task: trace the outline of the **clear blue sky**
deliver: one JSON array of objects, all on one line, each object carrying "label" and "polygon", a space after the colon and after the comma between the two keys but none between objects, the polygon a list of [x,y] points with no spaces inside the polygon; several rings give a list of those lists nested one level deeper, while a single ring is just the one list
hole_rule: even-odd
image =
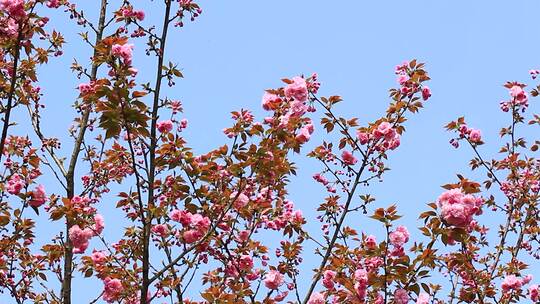
[{"label": "clear blue sky", "polygon": [[[336,110],[346,116],[356,116],[364,124],[382,115],[388,102],[387,91],[396,84],[393,72],[394,65],[415,57],[427,63],[433,95],[422,112],[410,120],[400,148],[391,154],[389,163],[392,170],[386,174],[384,183],[373,187],[370,191],[378,199],[377,206],[386,206],[396,202],[405,218],[401,221],[415,233],[417,215],[428,202],[434,201],[441,191],[440,185],[455,181],[455,173],[468,172],[467,165],[471,151],[465,148],[455,150],[448,143],[450,135],[443,130],[443,125],[459,116],[466,115],[470,126],[482,128],[487,146],[480,148],[488,157],[496,154],[499,127],[508,125],[510,117],[499,112],[498,103],[508,95],[502,85],[506,80],[528,81],[528,69],[540,67],[537,13],[540,8],[538,1],[339,1],[288,0],[259,1],[199,1],[204,11],[199,19],[183,28],[174,30],[169,40],[168,57],[180,65],[186,78],[179,81],[175,89],[167,91],[169,97],[182,99],[190,125],[185,137],[198,153],[226,142],[221,130],[230,125],[229,112],[241,108],[252,108],[259,119],[263,117],[260,101],[264,89],[279,86],[281,78],[317,72],[322,83],[321,95],[343,95],[344,101]],[[76,35],[78,28],[62,13],[54,13],[51,24],[65,34],[68,41],[63,58],[53,60],[40,72],[46,106],[44,132],[63,139],[66,156],[71,146],[66,131],[71,122],[71,105],[77,93],[75,89],[78,82],[68,68],[73,57],[84,63],[90,53]],[[317,162],[296,157],[300,169],[290,188],[291,198],[311,220],[316,216],[315,209],[325,195],[310,177],[321,168]],[[75,303],[85,303],[99,292],[102,286],[99,282],[89,283],[78,278],[75,282]],[[154,78],[154,61],[149,61],[143,54],[143,44],[136,45],[135,66],[139,67],[141,81]],[[120,213],[113,211],[114,198],[101,203],[107,224],[106,235],[119,235],[121,226],[114,217]],[[147,22],[158,20],[161,15],[156,1],[134,1],[135,6],[147,10]],[[354,228],[373,233],[379,228],[375,222],[363,218],[355,221]],[[97,10],[96,1],[72,1],[87,8],[88,16],[96,16]],[[324,133],[319,129],[309,146],[320,142]],[[28,125],[22,124],[11,132],[28,133]],[[51,192],[56,182],[51,179],[43,181]],[[40,221],[42,231],[54,232],[52,227]],[[307,260],[306,270],[319,261]],[[311,278],[311,273],[305,272],[305,278]],[[532,111],[538,108],[533,100]],[[111,1],[115,7],[121,1]]]}]

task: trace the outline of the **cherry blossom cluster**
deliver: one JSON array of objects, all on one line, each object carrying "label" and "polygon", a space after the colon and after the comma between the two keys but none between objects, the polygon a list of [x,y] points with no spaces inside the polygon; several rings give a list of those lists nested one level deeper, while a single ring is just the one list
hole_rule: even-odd
[{"label": "cherry blossom cluster", "polygon": [[20,198],[26,198],[28,205],[37,208],[43,205],[48,199],[43,185],[39,184],[31,191],[27,190],[42,173],[38,166],[39,162],[36,151],[30,148],[32,143],[27,137],[15,136],[11,136],[6,140],[4,153],[7,157],[3,164],[7,170],[11,170],[11,174],[8,178],[5,188],[8,193],[12,195],[18,195],[25,194]]},{"label": "cherry blossom cluster", "polygon": [[476,197],[470,194],[464,194],[461,189],[456,188],[447,191],[441,194],[437,201],[437,203],[440,209],[442,219],[448,224],[456,227],[465,228],[469,227],[473,221],[473,216],[482,214],[482,207],[484,200],[480,197]]},{"label": "cherry blossom cluster", "polygon": [[25,16],[26,16],[26,12],[24,8],[25,3],[24,0],[1,0],[0,3],[0,10],[2,11],[10,17],[14,19],[20,19]]},{"label": "cherry blossom cluster", "polygon": [[[43,185],[38,185],[34,190],[30,191],[26,194],[29,198],[28,205],[37,208],[44,204],[47,200],[45,189]],[[7,187],[6,188],[7,192],[13,195],[19,195],[22,189],[26,187],[27,184],[19,174],[13,174],[7,183]]]},{"label": "cherry blossom cluster", "polygon": [[406,61],[400,65],[397,65],[395,69],[395,73],[397,76],[397,80],[400,86],[400,93],[406,96],[412,97],[412,95],[420,90],[422,95],[423,100],[426,101],[431,97],[431,89],[427,86],[422,86],[420,89],[420,84],[416,80],[411,78],[410,71],[411,71],[410,66],[410,62]]},{"label": "cherry blossom cluster", "polygon": [[[523,288],[531,282],[533,278],[533,276],[529,274],[521,277],[513,274],[505,276],[501,284],[501,288],[503,292],[503,299],[508,299],[512,295],[516,293],[518,294],[522,292],[522,288]],[[540,301],[539,288],[538,284],[531,284],[527,289],[528,297],[529,295],[530,300],[536,303]]]},{"label": "cherry blossom cluster", "polygon": [[463,117],[461,117],[456,121],[454,121],[448,124],[446,127],[449,130],[454,130],[460,135],[456,138],[451,138],[450,143],[453,147],[458,148],[459,146],[459,141],[464,139],[474,145],[483,145],[482,136],[482,132],[478,129],[470,128],[465,122]]},{"label": "cherry blossom cluster", "polygon": [[109,278],[108,277],[103,280],[104,285],[103,298],[107,303],[113,303],[117,301],[120,297],[123,291],[123,287],[121,282],[119,279],[113,278],[115,279]]},{"label": "cherry blossom cluster", "polygon": [[172,120],[165,120],[157,123],[157,128],[159,132],[163,133],[167,133],[171,132],[173,128],[173,124]]},{"label": "cherry blossom cluster", "polygon": [[[383,304],[390,295],[390,291],[386,289],[386,295],[377,287],[376,280],[384,278],[384,273],[388,271],[388,266],[409,259],[405,254],[404,245],[410,240],[408,229],[401,225],[392,230],[388,229],[387,242],[378,243],[374,235],[362,236],[362,244],[359,249],[348,248],[351,259],[334,259],[336,264],[323,271],[321,278],[325,291],[311,293],[308,303],[312,304],[325,303],[355,302],[364,303],[376,303]],[[408,290],[401,286],[392,287],[393,293],[392,298],[394,303],[410,303],[411,297]],[[391,207],[386,212],[379,208],[373,218],[387,223],[388,228],[392,227],[391,221],[395,220],[395,208]],[[422,291],[417,297],[416,303],[428,304],[431,300],[430,295]],[[387,246],[393,246],[391,250]]]},{"label": "cherry blossom cluster", "polygon": [[532,284],[534,285],[530,285],[528,289],[528,293],[530,298],[533,302],[539,302],[540,300],[539,285],[537,284]]},{"label": "cherry blossom cluster", "polygon": [[100,235],[105,227],[104,219],[102,215],[98,214],[96,208],[92,204],[94,201],[87,197],[75,196],[70,200],[65,198],[63,201],[65,206],[56,208],[51,208],[51,213],[62,211],[78,215],[76,217],[78,224],[73,225],[69,230],[69,237],[73,245],[73,252],[77,254],[84,253],[89,245],[89,241],[92,237]]},{"label": "cherry blossom cluster", "polygon": [[[500,187],[501,191],[509,198],[515,199],[519,199],[526,196],[531,194],[535,194],[540,192],[540,182],[537,177],[537,172],[527,169],[516,173],[518,178],[505,181],[503,181]],[[510,159],[506,159],[502,161],[505,163],[510,163],[512,161]],[[540,166],[539,162],[536,167]]]},{"label": "cherry blossom cluster", "polygon": [[178,4],[179,2],[179,7],[177,13],[176,11],[176,16],[178,16],[179,20],[174,23],[174,26],[179,27],[183,27],[183,19],[188,13],[190,16],[190,20],[193,21],[202,14],[202,8],[196,3],[192,0],[177,0]]},{"label": "cherry blossom cluster", "polygon": [[205,234],[210,226],[210,219],[199,214],[193,214],[187,211],[186,210],[173,210],[170,214],[170,218],[174,221],[181,223],[185,230],[179,235],[185,243],[193,243],[201,239]]},{"label": "cherry blossom cluster", "polygon": [[269,289],[274,290],[278,289],[284,282],[284,276],[278,271],[274,270],[270,270],[265,276],[264,278],[264,282],[265,286]]},{"label": "cherry blossom cluster", "polygon": [[111,50],[111,54],[116,57],[122,59],[124,64],[127,65],[131,65],[134,45],[126,43],[127,44],[115,44],[113,45]]},{"label": "cherry blossom cluster", "polygon": [[294,210],[294,203],[290,201],[286,201],[282,209],[281,214],[272,219],[263,216],[262,219],[265,224],[267,229],[276,230],[280,230],[285,228],[289,224],[295,225],[300,225],[304,223],[304,219],[301,209]]},{"label": "cherry blossom cluster", "polygon": [[390,254],[394,256],[399,257],[403,256],[405,254],[403,246],[409,241],[410,235],[408,229],[404,226],[398,226],[396,229],[389,234],[389,240],[390,242],[394,247]]},{"label": "cherry blossom cluster", "polygon": [[[39,127],[41,89],[36,83],[34,65],[46,62],[49,55],[59,55],[63,38],[58,33],[42,34],[49,18],[36,16],[32,7],[38,2],[54,9],[64,5],[74,19],[98,33],[114,23],[95,27],[75,6],[63,0],[0,0],[0,42],[8,47],[0,52],[0,72],[15,80],[14,103],[29,106],[32,123],[42,144],[35,149],[26,137],[7,137],[2,155],[6,171],[1,179],[3,195],[19,204],[0,203],[0,224],[3,232],[0,254],[0,287],[22,301],[57,302],[55,290],[33,291],[49,272],[65,282],[77,271],[103,281],[103,291],[95,301],[132,304],[154,302],[166,297],[178,297],[178,302],[195,303],[185,294],[193,279],[202,281],[197,291],[204,303],[281,302],[304,296],[308,304],[345,303],[441,303],[441,288],[430,275],[436,271],[451,279],[451,301],[474,302],[479,299],[500,303],[521,301],[525,296],[537,303],[540,299],[538,287],[523,270],[528,267],[519,254],[535,252],[540,242],[537,226],[540,163],[524,151],[537,151],[540,141],[527,141],[517,136],[515,126],[526,121],[522,115],[535,91],[525,92],[525,83],[507,82],[510,99],[501,103],[501,110],[512,113],[513,125],[500,131],[510,141],[501,148],[502,160],[484,161],[477,148],[483,143],[480,130],[469,128],[462,117],[446,127],[459,135],[450,142],[457,147],[460,140],[469,143],[476,153],[470,167],[487,169],[487,180],[477,184],[460,176],[459,184],[445,185],[446,190],[419,218],[425,222],[419,229],[427,239],[412,241],[407,227],[393,223],[399,219],[395,206],[376,209],[371,217],[381,223],[386,233],[382,241],[362,231],[350,214],[367,209],[375,200],[369,193],[358,194],[386,171],[387,153],[400,147],[407,114],[418,112],[433,93],[423,82],[430,80],[422,64],[411,60],[395,67],[399,87],[389,91],[391,100],[384,116],[361,127],[356,119],[336,116],[333,106],[342,101],[339,96],[317,97],[320,84],[316,74],[285,79],[283,87],[267,90],[262,98],[262,108],[270,114],[260,122],[247,108],[232,112],[233,126],[223,130],[230,142],[205,153],[195,154],[182,135],[188,120],[175,118],[182,109],[182,103],[162,95],[161,81],[183,76],[174,63],[163,63],[168,25],[183,26],[182,20],[189,15],[193,21],[203,12],[193,0],[165,1],[165,28],[143,25],[146,13],[125,0],[110,21],[123,21],[112,35],[96,39],[91,74],[75,62],[73,70],[86,79],[78,87],[80,95],[75,105],[80,115],[70,132],[74,139],[83,138],[71,161],[86,160],[90,172],[80,177],[83,189],[79,193],[65,170],[66,161],[55,153],[62,148],[59,140],[43,136]],[[317,109],[324,111],[320,125],[329,133],[337,131],[309,154],[325,165],[312,177],[328,191],[319,207],[322,236],[306,231],[304,214],[288,198],[288,183],[297,170],[290,153],[302,153],[302,147],[312,139],[317,122],[308,116]],[[118,241],[110,243],[102,236],[105,224],[96,204],[115,182],[119,184],[117,207],[131,223]],[[23,213],[29,205],[38,217],[41,205],[51,220],[64,220],[69,233],[61,233],[39,249],[41,253],[32,255],[35,221]],[[158,56],[158,81],[154,84],[138,84],[134,64],[135,38],[148,37],[146,53]],[[314,274],[309,290],[304,294],[301,269],[307,242],[312,242],[322,260]],[[483,207],[508,217],[498,231],[499,244],[490,244],[489,229],[479,223]],[[68,194],[47,196],[44,186],[38,183],[42,164],[59,170],[55,176]],[[24,70],[16,70],[11,59],[24,48]],[[47,50],[31,45],[34,34],[51,44]],[[103,246],[86,255],[92,241],[98,238]],[[62,262],[69,259],[75,269],[62,273]],[[282,241],[266,243],[268,233]],[[501,190],[505,197],[490,194],[494,190]],[[530,75],[535,79],[540,71],[531,69]],[[535,117],[530,124],[540,124],[540,118]],[[153,253],[159,253],[167,259],[162,261]],[[441,240],[445,248],[433,247]],[[97,69],[106,65],[108,73]]]},{"label": "cherry blossom cluster", "polygon": [[145,16],[145,12],[142,10],[134,10],[132,6],[128,6],[121,9],[121,16],[125,18],[134,18],[140,21],[144,20]]},{"label": "cherry blossom cluster", "polygon": [[104,228],[104,221],[102,216],[98,214],[94,218],[95,224],[91,227],[87,227],[83,229],[77,225],[72,226],[69,230],[69,237],[74,247],[72,252],[79,254],[85,252],[89,245],[89,240],[94,236],[100,235]]},{"label": "cherry blossom cluster", "polygon": [[[314,180],[315,180],[325,186],[328,192],[332,193],[336,193],[337,190],[336,189],[333,184],[331,184],[327,178],[323,175],[321,173],[317,173],[313,175]],[[336,173],[343,173],[340,171]]]},{"label": "cherry blossom cluster", "polygon": [[93,82],[89,82],[91,83],[82,83],[78,85],[78,89],[80,92],[81,96],[92,94],[96,93],[95,92],[95,83]]},{"label": "cherry blossom cluster", "polygon": [[515,291],[519,291],[523,286],[528,284],[532,281],[533,277],[532,275],[527,275],[524,277],[518,277],[514,275],[510,275],[506,276],[501,284],[501,287],[504,292]]},{"label": "cherry blossom cluster", "polygon": [[383,152],[387,150],[393,150],[400,146],[400,136],[395,129],[389,122],[383,121],[377,127],[373,129],[371,133],[367,133],[362,130],[357,130],[357,136],[358,140],[361,145],[365,145],[373,141],[375,146],[374,148],[378,151]]},{"label": "cherry blossom cluster", "polygon": [[[507,112],[511,110],[516,111],[520,111],[524,112],[529,106],[528,93],[524,91],[525,85],[520,83],[514,82],[509,82],[505,84],[505,87],[509,89],[509,92],[511,99],[507,101],[501,101],[500,106],[502,111]],[[534,76],[535,74],[531,74]]]},{"label": "cherry blossom cluster", "polygon": [[308,112],[314,112],[315,108],[308,103],[309,94],[315,94],[320,86],[317,80],[317,75],[315,74],[306,79],[299,76],[295,76],[290,80],[286,80],[287,85],[282,92],[278,91],[268,90],[264,95],[262,99],[262,106],[264,110],[274,112],[274,117],[265,117],[264,123],[268,125],[290,130],[298,127],[298,123],[301,126],[296,134],[296,139],[299,144],[303,144],[309,141],[311,136],[314,131],[314,126],[310,118],[303,116]]},{"label": "cherry blossom cluster", "polygon": [[[49,22],[49,17],[42,17],[35,14],[34,9],[37,3],[45,3],[46,7],[57,9],[60,5],[60,0],[37,1],[39,2],[20,0],[0,0],[0,40],[9,39],[21,39],[21,42],[26,41],[27,46],[31,46],[30,40],[36,32],[41,36],[41,39],[48,39],[51,37],[44,30],[45,25]],[[63,52],[58,48],[59,44],[52,47],[51,53],[58,57]],[[27,13],[31,11],[33,12],[31,14]],[[39,31],[35,31],[38,27]]]}]

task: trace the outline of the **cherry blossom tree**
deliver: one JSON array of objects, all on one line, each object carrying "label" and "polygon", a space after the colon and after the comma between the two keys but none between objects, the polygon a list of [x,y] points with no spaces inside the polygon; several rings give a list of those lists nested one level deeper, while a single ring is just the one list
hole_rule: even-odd
[{"label": "cherry blossom tree", "polygon": [[[420,213],[422,239],[412,240],[408,228],[399,224],[400,205],[381,206],[368,191],[388,171],[387,160],[399,148],[408,118],[430,104],[431,91],[425,83],[430,79],[423,64],[412,59],[395,67],[397,86],[389,91],[388,110],[372,122],[360,124],[358,118],[338,115],[341,96],[319,96],[318,74],[293,76],[263,93],[261,106],[268,116],[258,120],[247,108],[232,112],[232,124],[224,130],[223,144],[203,154],[195,154],[183,134],[190,131],[180,100],[164,93],[166,86],[173,87],[183,73],[169,54],[169,32],[181,30],[185,21],[195,21],[203,11],[193,0],[164,0],[151,11],[161,16],[162,24],[147,24],[144,11],[134,1],[96,1],[96,22],[68,0],[0,0],[0,91],[2,123],[0,159],[4,168],[0,177],[0,292],[18,303],[79,303],[77,296],[94,290],[73,290],[73,276],[101,282],[103,288],[95,293],[91,303],[348,303],[540,303],[539,290],[529,266],[539,258],[538,200],[540,188],[540,163],[534,157],[540,142],[519,137],[519,129],[540,124],[540,116],[528,113],[529,98],[540,94],[540,85],[528,91],[524,83],[506,82],[509,95],[499,108],[511,116],[511,125],[501,129],[502,145],[498,159],[487,159],[482,153],[482,131],[468,126],[463,116],[445,126],[455,136],[449,141],[453,147],[466,146],[472,151],[471,170],[482,170],[486,180],[475,181],[459,175]],[[70,68],[79,82],[73,125],[65,134],[47,134],[42,128],[44,107],[38,72],[39,65],[55,65],[65,42],[61,33],[48,27],[50,10],[63,10],[66,25],[83,29],[80,42],[94,53],[88,62],[74,61]],[[291,154],[314,158],[321,166],[312,179],[326,191],[315,220],[307,218],[289,198],[289,183],[297,169]],[[119,239],[110,239],[106,222],[115,220],[102,214],[101,200],[112,199],[128,224]],[[140,52],[154,61],[154,82],[138,83],[134,52]],[[385,238],[379,239],[349,222],[352,215],[381,226]],[[39,217],[62,226],[51,239],[43,239],[36,221]],[[24,113],[30,134],[12,132],[14,111]],[[499,227],[488,227],[480,221],[482,212],[505,218]],[[304,144],[316,140],[315,132],[325,137],[312,151],[306,151]],[[66,152],[57,136],[70,138],[73,149]],[[318,222],[321,231],[306,230],[306,221]],[[54,180],[58,187],[45,189],[42,179]],[[312,272],[301,267],[308,260],[317,262]],[[268,243],[268,235],[281,241]],[[533,81],[540,72],[531,70]],[[45,245],[35,247],[36,238]],[[315,251],[304,249],[309,244]]]}]

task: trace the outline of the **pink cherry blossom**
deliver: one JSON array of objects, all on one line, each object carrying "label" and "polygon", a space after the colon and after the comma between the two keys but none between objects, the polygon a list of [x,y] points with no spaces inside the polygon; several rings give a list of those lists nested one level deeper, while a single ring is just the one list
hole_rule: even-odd
[{"label": "pink cherry blossom", "polygon": [[107,303],[111,303],[115,302],[119,299],[121,294],[123,290],[122,282],[118,279],[105,278],[103,281],[104,285],[103,298]]},{"label": "pink cherry blossom", "polygon": [[200,231],[192,229],[190,230],[188,230],[183,233],[183,238],[186,243],[190,244],[198,241],[203,235]]},{"label": "pink cherry blossom", "polygon": [[351,152],[344,150],[346,151],[343,151],[341,156],[344,164],[350,166],[354,165],[356,164],[358,160],[355,158]]},{"label": "pink cherry blossom", "polygon": [[528,291],[529,296],[532,301],[536,302],[540,301],[540,299],[539,286],[536,284],[529,286]]},{"label": "pink cherry blossom", "polygon": [[60,1],[58,0],[49,0],[46,2],[46,6],[50,8],[58,8],[60,5]]},{"label": "pink cherry blossom", "polygon": [[125,7],[127,8],[122,9],[122,16],[126,18],[135,18],[140,21],[144,20],[145,16],[145,15],[144,11],[140,10],[138,11],[134,11],[133,8],[129,7]]},{"label": "pink cherry blossom", "polygon": [[15,174],[11,176],[11,177],[8,181],[7,186],[6,188],[8,193],[15,195],[19,194],[21,190],[25,187],[25,183],[21,176],[17,174]]},{"label": "pink cherry blossom", "polygon": [[130,76],[135,77],[138,73],[138,69],[131,67],[127,70],[130,72]]},{"label": "pink cherry blossom", "polygon": [[391,232],[389,236],[390,242],[393,245],[399,247],[403,246],[405,243],[409,241],[410,233],[409,235],[408,229],[404,226],[398,226],[395,231]]},{"label": "pink cherry blossom", "polygon": [[375,236],[371,235],[370,234],[367,238],[366,236],[365,242],[366,246],[368,249],[372,249],[376,248],[377,244],[377,242]]},{"label": "pink cherry blossom", "polygon": [[306,113],[308,109],[308,107],[304,100],[302,101],[294,99],[290,104],[290,108],[286,115],[290,117],[299,117]]},{"label": "pink cherry blossom", "polygon": [[78,85],[78,88],[81,94],[81,95],[85,95],[94,92],[93,85],[89,83],[82,83]]},{"label": "pink cherry blossom", "polygon": [[0,33],[8,37],[13,38],[17,37],[18,31],[18,24],[16,20],[12,18],[7,18],[7,20],[4,19],[5,25],[2,29],[0,26]]},{"label": "pink cherry blossom", "polygon": [[481,215],[481,206],[483,202],[482,198],[477,198],[471,195],[466,195],[462,193],[461,189],[452,189],[443,193],[438,199],[438,204],[441,209],[441,216],[448,224],[463,228],[468,226],[471,222],[474,215]]},{"label": "pink cherry blossom", "polygon": [[399,84],[400,85],[404,85],[409,79],[409,77],[408,76],[404,74],[399,74],[401,75],[398,75],[397,81]]},{"label": "pink cherry blossom", "polygon": [[360,299],[364,299],[366,295],[367,291],[368,283],[368,274],[366,270],[364,269],[357,269],[354,274],[355,283],[354,287],[356,294]]},{"label": "pink cherry blossom", "polygon": [[393,130],[391,124],[385,121],[380,123],[373,133],[373,135],[377,138],[385,137]]},{"label": "pink cherry blossom", "polygon": [[319,292],[314,292],[310,297],[308,304],[325,304],[325,300],[323,294],[322,294]]},{"label": "pink cherry blossom", "polygon": [[168,236],[170,232],[166,224],[157,224],[152,227],[151,231],[155,234],[161,237],[166,237]]},{"label": "pink cherry blossom", "polygon": [[394,300],[395,304],[405,304],[409,302],[409,297],[407,291],[404,289],[396,289],[395,293],[394,294]]},{"label": "pink cherry blossom", "polygon": [[210,221],[208,217],[205,217],[199,214],[193,214],[191,218],[191,224],[200,230],[204,231],[208,229],[210,225]]},{"label": "pink cherry blossom", "polygon": [[476,129],[471,129],[470,131],[469,138],[471,142],[476,143],[480,143],[481,141],[481,131]]},{"label": "pink cherry blossom", "polygon": [[173,128],[173,122],[170,120],[165,120],[163,121],[157,122],[157,128],[159,132],[164,133],[170,133]]},{"label": "pink cherry blossom", "polygon": [[289,292],[288,291],[285,291],[281,292],[272,299],[276,302],[280,302],[284,300],[287,296]]},{"label": "pink cherry blossom", "polygon": [[235,192],[230,195],[231,200],[232,199],[236,199],[235,200],[233,204],[235,208],[240,209],[244,207],[248,204],[249,200],[249,197],[243,193],[237,194],[239,193]]},{"label": "pink cherry blossom", "polygon": [[[389,122],[383,121],[375,128],[372,132],[373,137],[378,140],[382,139],[382,142],[379,142],[376,148],[379,151],[393,150],[400,145],[400,136],[397,132],[392,126]],[[370,139],[369,135],[358,134],[361,144],[366,143]],[[362,136],[360,139],[360,135]]]},{"label": "pink cherry blossom", "polygon": [[191,224],[191,222],[192,214],[184,210],[180,210],[176,209],[171,212],[170,215],[169,215],[172,220],[180,223],[184,226],[187,226]]},{"label": "pink cherry blossom", "polygon": [[94,235],[94,232],[90,229],[88,228],[82,229],[77,225],[73,225],[69,230],[69,237],[73,245],[73,253],[84,253],[84,252],[88,247],[89,243],[89,239]]},{"label": "pink cherry blossom", "polygon": [[100,234],[101,234],[105,227],[105,224],[103,216],[99,214],[96,214],[94,217],[94,221],[95,223],[93,229],[96,236]]},{"label": "pink cherry blossom", "polygon": [[270,270],[266,275],[264,279],[264,283],[266,287],[273,290],[277,289],[284,283],[284,279],[283,275],[279,272],[275,270]]},{"label": "pink cherry blossom", "polygon": [[363,284],[367,284],[368,282],[368,273],[365,269],[361,268],[362,269],[357,269],[354,274],[354,277],[356,281],[361,283]]},{"label": "pink cherry blossom", "polygon": [[0,0],[0,10],[4,11],[12,18],[18,19],[25,16],[26,14],[25,10],[24,9],[24,1],[22,0]]},{"label": "pink cherry blossom", "polygon": [[465,137],[463,136],[469,135],[471,130],[466,124],[462,124],[459,128],[460,136]]},{"label": "pink cherry blossom", "polygon": [[424,101],[427,101],[431,96],[431,91],[429,87],[425,86],[422,89],[422,97]]},{"label": "pink cherry blossom", "polygon": [[308,94],[307,84],[305,79],[301,77],[297,76],[292,79],[292,83],[288,84],[285,89],[285,93],[286,97],[291,98],[295,100],[300,102],[304,102],[307,100]]},{"label": "pink cherry blossom", "polygon": [[516,100],[518,104],[524,105],[527,103],[528,99],[527,93],[525,92],[521,86],[515,85],[510,88],[510,95]]},{"label": "pink cherry blossom", "polygon": [[329,182],[324,176],[319,173],[317,173],[313,175],[313,178],[318,182],[324,185],[327,185]]},{"label": "pink cherry blossom", "polygon": [[296,137],[297,140],[302,144],[308,142],[314,130],[314,128],[312,124],[308,124],[306,125],[300,129],[299,133]]},{"label": "pink cherry blossom", "polygon": [[180,124],[180,129],[184,129],[188,127],[188,120],[184,118],[185,119],[181,119]]},{"label": "pink cherry blossom", "polygon": [[266,92],[265,92],[262,99],[262,106],[264,110],[268,111],[277,109],[282,101],[280,97],[278,95]]},{"label": "pink cherry blossom", "polygon": [[333,289],[335,284],[334,279],[335,281],[336,273],[337,272],[330,270],[326,270],[323,274],[323,278],[322,282],[323,286],[327,288],[328,289]]},{"label": "pink cherry blossom", "polygon": [[368,142],[370,138],[369,134],[364,132],[358,131],[357,133],[357,137],[361,145],[365,145]]},{"label": "pink cherry blossom", "polygon": [[91,258],[94,264],[98,265],[102,264],[106,261],[107,255],[102,251],[98,251],[94,250],[91,255]]},{"label": "pink cherry blossom", "polygon": [[428,304],[430,300],[430,298],[429,294],[425,293],[420,293],[420,294],[417,299],[416,304]]},{"label": "pink cherry blossom", "polygon": [[47,200],[44,186],[42,185],[38,185],[31,193],[31,198],[29,202],[28,203],[29,205],[37,208],[44,204]]},{"label": "pink cherry blossom", "polygon": [[523,284],[522,279],[517,277],[514,275],[509,275],[504,278],[504,279],[501,285],[502,290],[506,292],[510,291],[511,290],[518,291],[516,290],[522,289],[521,288]]},{"label": "pink cherry blossom", "polygon": [[181,101],[179,100],[170,100],[170,104],[169,105],[174,115],[175,114],[176,114],[183,111],[183,106]]},{"label": "pink cherry blossom", "polygon": [[256,270],[252,272],[247,274],[246,277],[249,281],[253,281],[258,279],[260,274],[260,270]]},{"label": "pink cherry blossom", "polygon": [[254,265],[252,257],[248,255],[242,255],[239,259],[238,265],[239,263],[239,268],[244,271],[250,271],[253,267]]},{"label": "pink cherry blossom", "polygon": [[112,46],[111,53],[112,55],[119,58],[122,58],[125,64],[130,65],[132,60],[132,53],[134,46],[133,44],[122,44],[124,45],[119,44],[115,44]]},{"label": "pink cherry blossom", "polygon": [[141,10],[133,12],[135,13],[135,17],[140,21],[144,20],[145,16],[145,12]]}]

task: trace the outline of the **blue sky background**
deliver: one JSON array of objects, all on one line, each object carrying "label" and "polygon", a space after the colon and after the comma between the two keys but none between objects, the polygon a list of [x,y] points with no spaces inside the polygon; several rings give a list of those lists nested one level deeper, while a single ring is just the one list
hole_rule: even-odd
[{"label": "blue sky background", "polygon": [[[279,86],[281,78],[317,72],[322,83],[320,95],[341,95],[345,100],[335,110],[345,116],[357,116],[362,125],[383,115],[388,102],[388,89],[396,86],[393,68],[404,60],[415,58],[426,63],[432,80],[429,85],[434,93],[424,110],[410,120],[400,148],[391,154],[389,164],[392,170],[385,175],[384,182],[362,192],[372,193],[377,199],[376,207],[397,203],[404,217],[402,221],[416,237],[417,215],[442,192],[440,185],[455,181],[455,174],[463,171],[469,177],[467,164],[473,152],[465,147],[455,151],[448,143],[451,135],[442,129],[446,123],[460,116],[466,116],[470,126],[481,128],[487,145],[480,148],[487,158],[497,155],[499,128],[510,124],[510,116],[499,111],[498,103],[509,95],[502,85],[508,80],[529,81],[528,69],[540,67],[537,15],[540,5],[537,1],[369,1],[259,1],[199,1],[204,11],[202,16],[182,29],[173,29],[166,56],[179,64],[186,78],[178,81],[175,88],[166,91],[169,97],[182,99],[189,124],[185,137],[196,152],[202,153],[227,141],[220,130],[231,124],[229,112],[242,108],[253,109],[258,119],[265,117],[259,103],[264,89]],[[79,82],[68,68],[74,57],[81,63],[87,62],[90,51],[76,35],[80,30],[63,12],[53,13],[51,25],[64,33],[68,41],[63,58],[54,59],[40,71],[44,96],[45,133],[62,139],[66,156],[71,150],[71,141],[66,134],[74,113],[71,106],[78,93],[75,89]],[[317,162],[295,155],[298,165],[298,177],[293,180],[290,187],[291,198],[312,222],[316,215],[315,210],[325,194],[310,177],[322,168]],[[113,240],[121,233],[122,221],[116,219],[121,214],[114,210],[115,198],[101,202],[100,208],[104,214],[107,226],[105,234]],[[153,80],[155,63],[144,55],[144,40],[138,41],[134,63],[139,69],[138,81]],[[101,283],[84,281],[77,277],[75,281],[75,303],[85,303],[101,291]],[[145,9],[147,14],[146,25],[161,19],[160,3],[147,1],[134,1],[135,8]],[[373,233],[380,229],[376,222],[360,216],[354,219],[353,228]],[[94,21],[98,10],[96,1],[76,1]],[[13,134],[29,133],[29,126],[23,123],[23,113],[16,113],[20,125],[10,130]],[[59,227],[40,219],[38,223],[42,233],[54,233]],[[302,153],[307,152],[325,137],[319,128],[314,138]],[[306,271],[319,263],[307,248]],[[59,188],[54,180],[43,178],[48,191]],[[483,218],[494,226],[497,218],[490,215]],[[311,277],[311,272],[304,272],[304,282]],[[121,1],[111,1],[113,7],[117,7]],[[307,225],[318,230],[317,222]],[[533,98],[531,110],[538,109]]]}]

